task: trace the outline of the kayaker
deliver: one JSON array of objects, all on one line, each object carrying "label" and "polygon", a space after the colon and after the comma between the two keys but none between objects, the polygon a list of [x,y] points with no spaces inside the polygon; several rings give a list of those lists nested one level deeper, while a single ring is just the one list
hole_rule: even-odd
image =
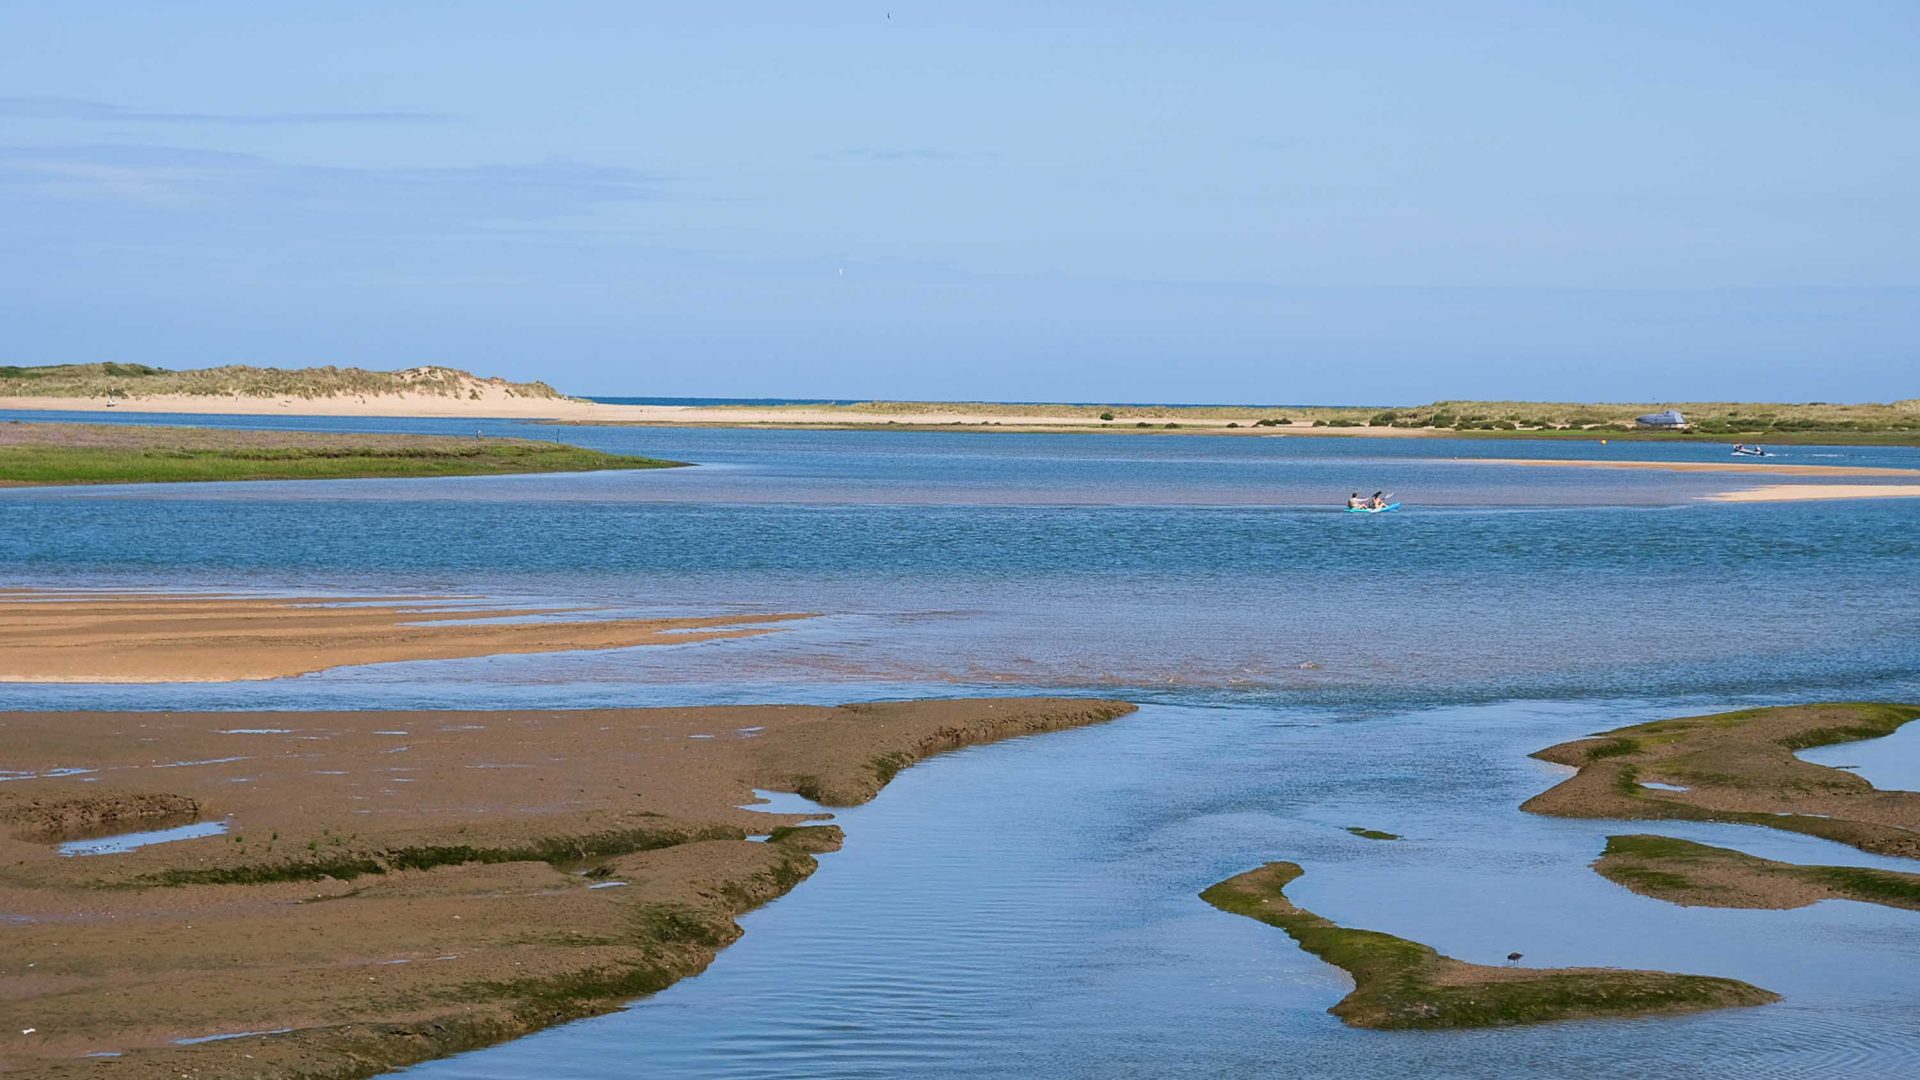
[{"label": "kayaker", "polygon": [[1362,498],[1357,491],[1351,494],[1346,506],[1350,510],[1366,509],[1367,501]]},{"label": "kayaker", "polygon": [[1386,508],[1387,504],[1383,492],[1377,490],[1367,502],[1367,508],[1374,510],[1382,510]]}]

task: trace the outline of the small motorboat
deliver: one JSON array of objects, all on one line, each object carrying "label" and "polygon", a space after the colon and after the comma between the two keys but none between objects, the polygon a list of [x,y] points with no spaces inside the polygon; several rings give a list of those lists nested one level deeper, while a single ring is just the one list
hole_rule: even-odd
[{"label": "small motorboat", "polygon": [[1752,446],[1742,445],[1736,445],[1732,452],[1732,456],[1743,457],[1769,457],[1773,455],[1762,447],[1757,445]]}]

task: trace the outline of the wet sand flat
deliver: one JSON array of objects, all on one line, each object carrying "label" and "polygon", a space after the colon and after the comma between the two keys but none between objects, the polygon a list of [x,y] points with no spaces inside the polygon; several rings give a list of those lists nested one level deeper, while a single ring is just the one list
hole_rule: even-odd
[{"label": "wet sand flat", "polygon": [[[913,762],[951,748],[1111,720],[1134,706],[1100,700],[1007,698],[870,704],[496,712],[0,713],[0,1030],[34,1032],[7,1042],[0,1065],[38,1076],[78,1075],[101,1066],[82,1055],[118,1052],[112,1071],[128,1076],[368,1075],[604,1010],[699,970],[739,932],[733,915],[785,892],[814,869],[813,854],[838,846],[838,829],[739,808],[759,789],[799,792],[831,806],[864,802]],[[220,823],[225,832],[104,855],[63,856],[62,841],[175,826],[186,820]],[[183,1045],[180,1041],[244,1031],[276,1035]]]},{"label": "wet sand flat", "polygon": [[1849,485],[1785,484],[1764,486],[1709,496],[1713,501],[1743,503],[1878,498],[1920,498],[1920,484],[1871,484]]},{"label": "wet sand flat", "polygon": [[1920,478],[1920,469],[1860,466],[1838,466],[1770,463],[1760,460],[1713,462],[1659,461],[1637,460],[1606,461],[1561,459],[1490,458],[1456,458],[1455,461],[1477,465],[1506,465],[1538,467],[1645,470],[1698,473],[1740,473],[1810,477],[1875,477]]},{"label": "wet sand flat", "polygon": [[[1608,461],[1490,458],[1454,459],[1479,464],[1624,470],[1652,470],[1687,473],[1732,473],[1815,478],[1889,478],[1920,479],[1920,470],[1888,467],[1786,464],[1752,460],[1716,462]],[[1738,503],[1912,497],[1920,497],[1920,483],[1892,484],[1788,484],[1765,485],[1706,495],[1709,501]]]},{"label": "wet sand flat", "polygon": [[1576,774],[1521,804],[1523,811],[1557,817],[1706,821],[1757,825],[1821,837],[1871,852],[1906,858],[1920,857],[1920,792],[1878,789],[1860,776],[1796,757],[1796,751],[1887,736],[1920,716],[1920,705],[1879,702],[1838,702],[1760,708],[1637,724],[1536,751],[1534,758],[1576,768]]},{"label": "wet sand flat", "polygon": [[[776,633],[776,623],[809,617],[798,612],[696,617],[596,619],[579,609],[448,607],[449,598],[321,597],[243,598],[193,595],[37,593],[23,591],[0,594],[0,682],[71,682],[138,683],[231,681],[279,678],[350,665],[505,654],[683,644]],[[474,623],[502,619],[539,620]]]}]

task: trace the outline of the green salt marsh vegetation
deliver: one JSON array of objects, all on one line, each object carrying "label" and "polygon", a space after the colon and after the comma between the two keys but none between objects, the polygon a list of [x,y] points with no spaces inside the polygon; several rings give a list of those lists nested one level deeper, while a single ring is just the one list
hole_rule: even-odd
[{"label": "green salt marsh vegetation", "polygon": [[1781,909],[1802,907],[1826,899],[1844,899],[1920,911],[1920,874],[1856,867],[1794,864],[1762,858],[1735,850],[1664,836],[1637,834],[1609,837],[1601,857],[1593,864],[1597,873],[1639,894],[1686,906]]},{"label": "green salt marsh vegetation", "polygon": [[1208,887],[1200,897],[1221,910],[1252,918],[1283,930],[1306,951],[1346,971],[1354,980],[1354,990],[1328,1010],[1350,1026],[1381,1029],[1450,1029],[1496,1027],[1585,1018],[1681,1013],[1764,1004],[1778,1000],[1777,994],[1734,979],[1663,972],[1606,968],[1533,969],[1472,964],[1442,955],[1426,945],[1381,932],[1344,927],[1293,904],[1283,890],[1303,873],[1297,863],[1273,862]]},{"label": "green salt marsh vegetation", "polygon": [[1798,759],[1797,750],[1887,736],[1920,716],[1920,705],[1877,702],[1843,702],[1751,709],[1633,725],[1550,747],[1532,756],[1578,769],[1576,774],[1521,805],[1524,811],[1551,816],[1637,820],[1685,820],[1751,824],[1823,837],[1875,853],[1909,857],[1920,856],[1920,792],[1881,791],[1859,775]]},{"label": "green salt marsh vegetation", "polygon": [[12,422],[0,424],[0,485],[39,485],[456,476],[663,468],[683,463],[597,451],[560,443],[518,439],[237,430],[204,428]]}]

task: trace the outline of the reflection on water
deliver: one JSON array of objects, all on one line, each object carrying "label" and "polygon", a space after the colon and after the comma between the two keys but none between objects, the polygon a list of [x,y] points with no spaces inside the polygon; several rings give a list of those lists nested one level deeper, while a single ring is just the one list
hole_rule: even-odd
[{"label": "reflection on water", "polygon": [[[355,704],[370,694],[404,703],[426,683],[445,683],[451,704],[620,704],[641,686],[686,694],[862,693],[873,685],[1028,686],[1135,694],[1279,693],[1327,705],[1701,691],[1850,695],[1910,669],[1920,622],[1920,502],[1629,508],[1455,509],[1373,520],[1269,508],[670,504],[593,498],[594,485],[648,485],[662,473],[570,478],[582,497],[558,503],[495,498],[320,498],[303,484],[249,485],[246,498],[1,495],[14,528],[0,531],[0,557],[18,583],[476,593],[513,605],[605,605],[608,616],[817,611],[822,617],[755,640],[617,651],[378,666],[286,681],[187,692],[147,688],[7,688],[33,707],[203,701],[270,706]],[[904,465],[889,483],[909,489],[924,477]]]},{"label": "reflection on water", "polygon": [[[779,688],[825,682],[1282,691],[1341,702],[1436,688],[1442,699],[1693,691],[1864,685],[1907,669],[1920,621],[1920,499],[1841,505],[1687,505],[1695,495],[1741,482],[1738,476],[1476,465],[1487,454],[1720,460],[1721,447],[1677,444],[1501,443],[1416,439],[1026,436],[542,427],[501,422],[501,433],[552,435],[602,448],[702,461],[698,469],[552,476],[188,485],[1,491],[0,559],[12,584],[458,594],[528,605],[608,605],[608,615],[815,611],[826,617],[752,642],[370,669],[230,691],[233,703],[307,703],[399,692],[424,674],[531,704],[555,678],[592,700],[617,701],[637,683]],[[1394,488],[1408,511],[1368,520],[1332,511],[1350,489]],[[444,430],[457,423],[233,417],[231,423]],[[1920,465],[1920,450],[1828,448],[1849,463]]]},{"label": "reflection on water", "polygon": [[[964,751],[907,770],[871,805],[833,812],[848,840],[803,887],[758,913],[708,972],[619,1013],[417,1070],[441,1077],[680,1077],[1751,1076],[1908,1075],[1920,1068],[1920,1019],[1913,1011],[1920,929],[1912,913],[1840,901],[1791,912],[1692,910],[1633,895],[1588,870],[1610,831],[1659,831],[1790,861],[1906,867],[1806,836],[1730,826],[1562,821],[1520,815],[1517,804],[1565,774],[1525,755],[1571,737],[1660,717],[1826,698],[1920,698],[1920,500],[1792,505],[1693,503],[1741,478],[1504,467],[1454,460],[1518,455],[1723,460],[1719,447],[1395,440],[1046,437],[532,427],[486,421],[487,433],[535,435],[703,463],[701,469],[556,477],[0,492],[5,584],[480,596],[499,603],[606,605],[608,615],[818,611],[768,637],[682,646],[385,665],[232,686],[0,686],[7,708],[503,708],[848,700],[1031,690],[1129,697],[1148,707],[1112,724]],[[1299,902],[1340,922],[1399,933],[1466,960],[1657,967],[1738,977],[1788,995],[1778,1006],[1684,1018],[1454,1034],[1353,1032],[1324,1013],[1347,982],[1272,928],[1214,911],[1196,898],[1206,884],[1275,857],[1300,861]],[[1920,733],[1807,753],[1889,786],[1920,787]],[[258,426],[472,431],[472,422],[331,421],[276,416],[235,421]],[[1382,486],[1399,492],[1405,512],[1370,519],[1319,509]],[[1911,448],[1819,448],[1843,464],[1918,465]],[[1348,834],[1356,823],[1407,837],[1387,845]]]},{"label": "reflection on water", "polygon": [[1874,740],[1825,746],[1799,751],[1797,756],[1813,763],[1848,769],[1878,788],[1886,790],[1920,790],[1920,722],[1899,728],[1894,734]]},{"label": "reflection on water", "polygon": [[174,1040],[177,1045],[193,1045],[237,1039],[272,1035],[285,1033],[293,1030],[291,1027],[265,1030],[222,1033]]},{"label": "reflection on water", "polygon": [[92,856],[122,853],[153,845],[224,834],[230,825],[225,820],[184,824],[167,828],[124,833],[61,843],[58,849],[63,856]]},{"label": "reflection on water", "polygon": [[756,788],[754,792],[757,801],[741,805],[742,809],[771,814],[814,814],[824,819],[834,817],[834,812],[821,804],[796,793],[765,790]]}]

